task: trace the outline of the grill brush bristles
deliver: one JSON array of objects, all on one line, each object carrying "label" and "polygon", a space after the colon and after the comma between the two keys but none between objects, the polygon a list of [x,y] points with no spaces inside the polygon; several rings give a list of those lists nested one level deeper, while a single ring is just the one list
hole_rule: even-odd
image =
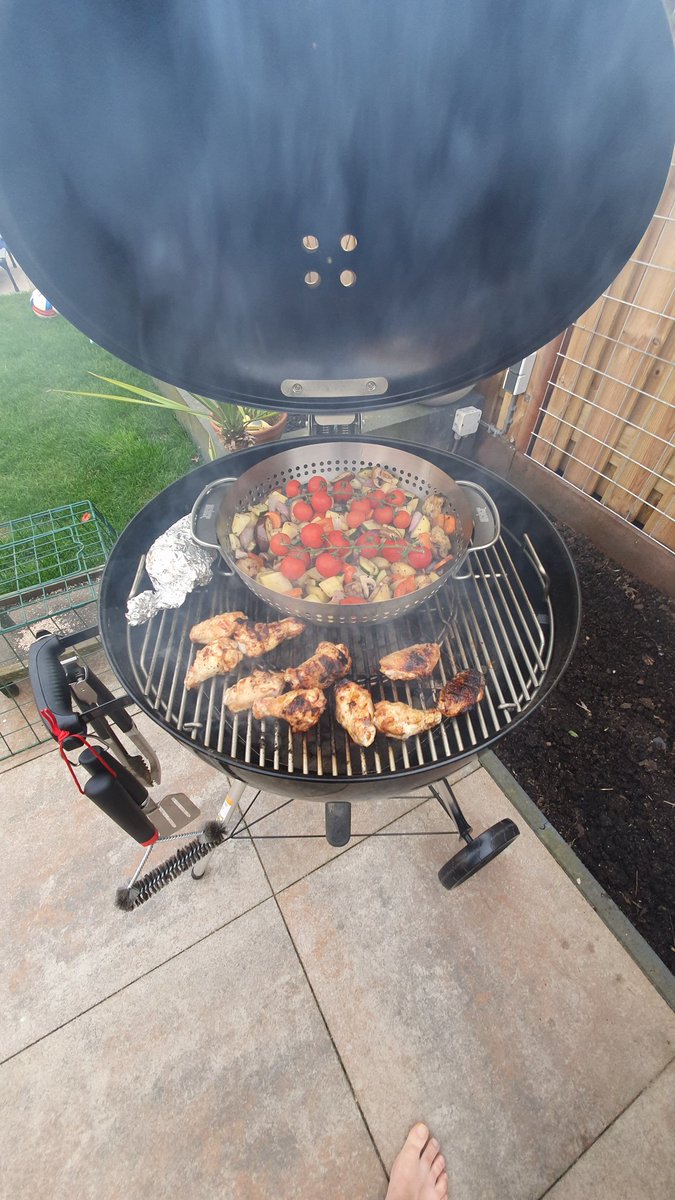
[{"label": "grill brush bristles", "polygon": [[145,902],[169,883],[188,870],[201,859],[226,840],[225,826],[219,821],[215,820],[207,823],[199,835],[158,866],[136,880],[131,885],[119,887],[116,895],[116,904],[122,911],[130,912]]}]

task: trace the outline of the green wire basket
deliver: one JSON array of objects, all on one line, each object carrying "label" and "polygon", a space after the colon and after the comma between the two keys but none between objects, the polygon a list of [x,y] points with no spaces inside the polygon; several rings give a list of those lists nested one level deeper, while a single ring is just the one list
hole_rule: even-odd
[{"label": "green wire basket", "polygon": [[90,501],[83,501],[0,523],[0,632],[7,633],[88,604],[96,599],[98,578],[117,536],[116,531]]}]

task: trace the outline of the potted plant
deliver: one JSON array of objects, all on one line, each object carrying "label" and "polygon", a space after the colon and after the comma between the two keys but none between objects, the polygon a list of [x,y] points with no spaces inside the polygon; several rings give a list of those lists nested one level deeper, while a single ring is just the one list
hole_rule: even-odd
[{"label": "potted plant", "polygon": [[287,414],[274,411],[260,410],[232,404],[215,404],[211,400],[207,403],[212,412],[210,425],[228,447],[233,449],[252,444],[261,444],[275,440],[281,436],[287,424]]}]

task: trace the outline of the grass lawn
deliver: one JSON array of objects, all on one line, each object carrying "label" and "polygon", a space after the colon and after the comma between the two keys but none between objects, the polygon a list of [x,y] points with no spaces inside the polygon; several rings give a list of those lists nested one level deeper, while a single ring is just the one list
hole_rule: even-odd
[{"label": "grass lawn", "polygon": [[90,500],[119,532],[145,503],[167,484],[194,468],[195,446],[172,414],[157,409],[101,400],[54,395],[48,389],[114,390],[87,375],[90,371],[156,390],[148,378],[98,347],[61,317],[40,320],[32,313],[27,294],[0,297],[0,522],[83,500]]}]

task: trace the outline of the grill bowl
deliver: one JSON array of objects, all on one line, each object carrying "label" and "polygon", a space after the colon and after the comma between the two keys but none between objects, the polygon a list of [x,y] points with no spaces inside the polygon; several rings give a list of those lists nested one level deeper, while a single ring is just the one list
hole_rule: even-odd
[{"label": "grill bowl", "polygon": [[[211,549],[218,549],[230,568],[257,597],[280,612],[313,624],[331,626],[378,624],[399,618],[423,604],[454,577],[462,578],[461,571],[468,554],[475,549],[490,547],[499,537],[499,515],[490,497],[478,484],[457,482],[440,468],[424,458],[405,450],[368,442],[348,442],[344,441],[297,445],[263,459],[239,477],[217,480],[207,485],[195,503],[192,512],[192,532],[196,541]],[[241,571],[230,547],[229,538],[234,516],[262,500],[274,489],[282,490],[292,477],[304,482],[317,473],[323,474],[331,481],[351,472],[377,466],[394,473],[404,488],[421,499],[438,492],[446,498],[457,520],[454,561],[442,572],[438,580],[410,595],[392,600],[354,605],[322,604],[286,596],[268,588]]]}]

